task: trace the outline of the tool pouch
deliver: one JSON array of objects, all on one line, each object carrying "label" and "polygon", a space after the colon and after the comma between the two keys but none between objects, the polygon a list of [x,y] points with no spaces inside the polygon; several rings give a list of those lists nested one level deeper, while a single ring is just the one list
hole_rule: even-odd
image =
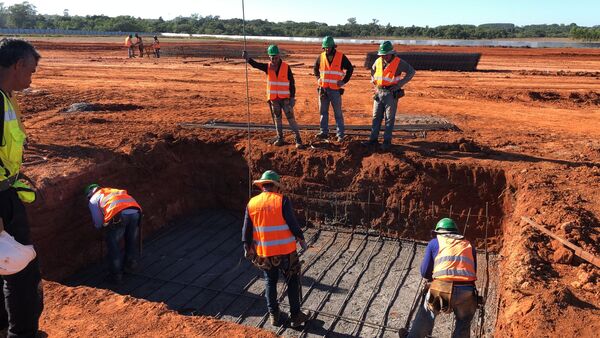
[{"label": "tool pouch", "polygon": [[453,311],[450,306],[451,300],[453,287],[453,283],[445,281],[438,280],[434,280],[431,284],[426,301],[427,309],[436,314],[439,313],[449,313]]},{"label": "tool pouch", "polygon": [[283,272],[286,278],[288,279],[293,276],[298,275],[300,274],[302,262],[299,259],[299,257],[296,251],[294,251],[288,255],[289,264],[287,268]]},{"label": "tool pouch", "polygon": [[403,89],[399,89],[399,90],[393,92],[394,98],[397,99],[398,99],[405,96],[405,93]]}]

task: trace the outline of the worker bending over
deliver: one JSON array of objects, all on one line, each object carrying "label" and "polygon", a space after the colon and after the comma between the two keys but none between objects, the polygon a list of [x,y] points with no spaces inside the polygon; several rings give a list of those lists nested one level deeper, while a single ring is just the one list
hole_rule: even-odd
[{"label": "worker bending over", "polygon": [[454,313],[455,319],[453,338],[461,338],[470,337],[470,328],[472,319],[477,309],[478,298],[475,285],[477,268],[476,251],[469,241],[460,235],[457,227],[451,218],[443,218],[437,224],[434,231],[438,236],[429,242],[420,268],[422,277],[428,281],[428,291],[424,299],[424,305],[420,306],[409,333],[408,338],[421,338],[431,335],[434,325],[435,317],[440,313]]},{"label": "worker bending over", "polygon": [[[85,189],[84,193],[89,201],[88,205],[90,210],[95,228],[105,230],[105,238],[107,247],[110,278],[112,282],[119,284],[122,282],[123,272],[131,273],[137,268],[139,255],[138,246],[139,226],[141,218],[141,206],[124,190],[105,187],[101,188],[98,184],[90,184]],[[124,237],[125,239],[125,251],[124,264],[120,253],[119,240]]]}]

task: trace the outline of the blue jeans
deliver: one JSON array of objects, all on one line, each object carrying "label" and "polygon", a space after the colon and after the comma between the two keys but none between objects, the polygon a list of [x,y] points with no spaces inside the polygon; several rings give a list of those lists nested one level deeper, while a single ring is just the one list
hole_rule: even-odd
[{"label": "blue jeans", "polygon": [[[451,338],[466,338],[470,337],[470,330],[471,322],[477,310],[477,301],[474,287],[461,285],[453,288],[450,306],[453,310],[455,317],[455,322],[454,331]],[[408,337],[411,338],[422,338],[431,335],[434,325],[435,318],[437,314],[428,310],[425,305],[425,301],[428,297],[428,293],[422,300],[423,305],[420,308],[412,324]]]},{"label": "blue jeans", "polygon": [[329,121],[328,119],[329,105],[331,105],[333,109],[337,128],[337,137],[343,137],[345,132],[343,115],[342,110],[342,99],[339,90],[335,90],[328,88],[323,88],[320,90],[325,90],[326,95],[320,96],[319,104],[320,116],[320,132],[324,134],[329,134]]},{"label": "blue jeans", "polygon": [[[277,298],[277,284],[279,276],[279,270],[285,271],[289,266],[289,260],[287,256],[283,256],[280,266],[271,268],[271,269],[263,271],[266,286],[265,289],[265,295],[267,302],[269,313],[275,313],[279,312],[279,308]],[[299,279],[298,275],[294,275],[287,279],[286,278],[288,298],[290,306],[290,315],[293,317],[300,312],[300,306]]]},{"label": "blue jeans", "polygon": [[374,99],[372,119],[372,129],[370,137],[370,140],[374,141],[378,139],[379,133],[381,126],[381,122],[385,112],[385,120],[384,143],[390,144],[392,139],[392,132],[394,128],[395,121],[395,117],[397,109],[398,99],[394,97],[393,93],[388,91],[380,91],[376,94],[377,100]]},{"label": "blue jeans", "polygon": [[138,259],[138,246],[137,248],[139,231],[140,213],[126,214],[119,214],[115,217],[121,217],[121,222],[115,225],[107,226],[105,236],[108,254],[107,257],[109,264],[109,269],[112,274],[122,274],[123,262],[119,246],[119,242],[121,238],[125,237],[125,261],[127,265],[135,264]]}]

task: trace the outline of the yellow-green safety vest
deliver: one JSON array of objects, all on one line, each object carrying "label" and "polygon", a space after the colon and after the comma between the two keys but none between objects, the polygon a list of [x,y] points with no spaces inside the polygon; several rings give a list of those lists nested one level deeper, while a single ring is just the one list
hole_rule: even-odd
[{"label": "yellow-green safety vest", "polygon": [[25,183],[17,179],[22,162],[23,156],[23,146],[26,138],[26,134],[20,125],[16,110],[13,106],[12,102],[4,92],[0,91],[4,104],[3,129],[3,133],[0,145],[0,186],[8,180],[9,185],[16,190],[19,197],[23,202],[30,203],[35,200],[35,192]]}]

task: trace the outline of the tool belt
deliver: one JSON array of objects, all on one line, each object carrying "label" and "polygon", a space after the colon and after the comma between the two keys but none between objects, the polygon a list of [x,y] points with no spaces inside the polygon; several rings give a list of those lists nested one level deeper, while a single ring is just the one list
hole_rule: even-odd
[{"label": "tool belt", "polygon": [[[301,268],[302,263],[299,259],[297,252],[293,250],[293,252],[287,255],[282,255],[267,257],[261,257],[257,255],[251,258],[251,262],[258,268],[264,271],[270,270],[273,268],[280,268],[283,272],[286,278],[289,278],[296,275],[299,275]],[[289,262],[288,266],[284,267],[281,266],[283,261],[286,257]]]},{"label": "tool belt", "polygon": [[442,313],[449,313],[453,311],[450,305],[452,296],[453,282],[444,281],[440,280],[433,280],[429,289],[426,301],[426,305],[428,310],[436,314],[441,312]]}]

